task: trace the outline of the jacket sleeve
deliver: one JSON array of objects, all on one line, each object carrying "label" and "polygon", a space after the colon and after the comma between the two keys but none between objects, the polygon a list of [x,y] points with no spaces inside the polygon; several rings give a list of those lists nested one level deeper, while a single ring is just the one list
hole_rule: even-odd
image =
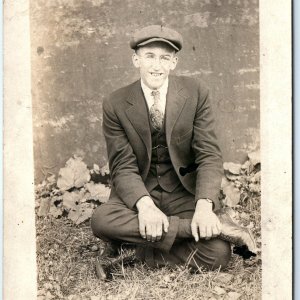
[{"label": "jacket sleeve", "polygon": [[109,163],[111,178],[113,187],[118,195],[131,210],[141,197],[149,194],[139,173],[136,157],[130,144],[126,133],[115,112],[115,110],[109,98],[103,102],[103,132],[106,140]]},{"label": "jacket sleeve", "polygon": [[194,122],[194,134],[192,143],[192,147],[195,154],[195,163],[198,165],[197,170],[195,200],[203,198],[210,198],[214,203],[214,208],[217,209],[221,206],[218,198],[220,191],[222,177],[223,173],[222,158],[221,153],[214,130],[214,120],[211,106],[209,98],[209,91],[201,86],[198,90],[198,102]]}]

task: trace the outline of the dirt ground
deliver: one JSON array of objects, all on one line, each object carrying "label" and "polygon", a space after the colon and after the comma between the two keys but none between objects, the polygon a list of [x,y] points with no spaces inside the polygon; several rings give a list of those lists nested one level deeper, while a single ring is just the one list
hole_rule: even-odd
[{"label": "dirt ground", "polygon": [[113,273],[112,280],[107,282],[99,281],[95,271],[95,265],[101,240],[93,236],[90,225],[90,217],[94,208],[107,200],[109,190],[109,171],[107,166],[99,167],[95,165],[91,170],[80,158],[72,158],[66,163],[66,167],[60,170],[58,180],[54,174],[46,179],[36,187],[36,230],[38,275],[37,275],[39,300],[64,299],[70,300],[143,299],[195,299],[212,300],[261,299],[261,230],[260,165],[258,152],[248,154],[249,158],[243,165],[231,163],[224,163],[224,177],[222,181],[222,189],[220,201],[224,206],[231,207],[235,220],[252,231],[259,249],[257,257],[245,261],[234,253],[227,269],[207,272],[200,269],[197,273],[192,273],[188,270],[181,267],[172,270],[167,267],[159,269],[152,269],[141,263],[137,263],[133,266],[120,268]]},{"label": "dirt ground", "polygon": [[102,282],[97,279],[95,269],[95,261],[97,256],[100,240],[93,236],[88,221],[80,225],[75,225],[65,217],[58,219],[51,217],[42,218],[37,217],[37,252],[38,274],[38,300],[59,299],[77,300],[122,299],[227,299],[261,299],[261,261],[259,257],[249,261],[243,261],[238,255],[233,255],[230,264],[225,271],[203,272],[196,274],[190,274],[188,270],[179,269],[171,270],[167,268],[157,269],[150,269],[142,264],[137,264],[133,267],[126,267],[118,273],[113,274],[113,280],[109,282]]}]

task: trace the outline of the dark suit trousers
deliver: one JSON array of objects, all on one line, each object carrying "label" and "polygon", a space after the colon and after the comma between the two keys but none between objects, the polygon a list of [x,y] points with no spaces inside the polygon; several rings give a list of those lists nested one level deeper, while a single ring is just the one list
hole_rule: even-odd
[{"label": "dark suit trousers", "polygon": [[159,242],[149,242],[141,237],[139,230],[138,214],[136,210],[131,210],[117,197],[110,198],[108,202],[102,205],[96,209],[92,217],[91,224],[93,232],[96,236],[104,240],[133,243],[138,245],[137,250],[137,255],[140,260],[144,261],[151,266],[165,266],[188,265],[195,269],[202,267],[208,269],[224,268],[227,264],[230,258],[231,254],[230,244],[222,240],[215,238],[208,240],[201,239],[199,242],[195,242],[191,234],[190,223],[194,213],[195,208],[194,195],[190,194],[181,186],[171,193],[163,191],[159,186],[151,191],[150,194],[157,207],[169,217],[169,228],[168,233],[164,234]]}]

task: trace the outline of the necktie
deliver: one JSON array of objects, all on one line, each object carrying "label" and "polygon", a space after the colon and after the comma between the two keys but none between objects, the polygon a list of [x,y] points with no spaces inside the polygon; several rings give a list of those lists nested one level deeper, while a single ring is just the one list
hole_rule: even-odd
[{"label": "necktie", "polygon": [[153,96],[154,102],[150,109],[150,119],[153,126],[156,130],[161,130],[163,122],[163,114],[161,110],[159,109],[159,105],[158,105],[160,98],[160,92],[156,90],[155,90],[151,92],[151,96]]}]

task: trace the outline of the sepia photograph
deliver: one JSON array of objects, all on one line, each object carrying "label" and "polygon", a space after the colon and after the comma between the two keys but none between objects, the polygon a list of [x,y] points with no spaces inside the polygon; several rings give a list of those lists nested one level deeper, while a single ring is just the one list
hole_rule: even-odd
[{"label": "sepia photograph", "polygon": [[[33,230],[27,238],[33,240],[30,259],[35,297],[22,298],[43,300],[60,299],[76,300],[133,299],[200,299],[217,300],[284,299],[271,296],[272,283],[264,293],[264,274],[269,274],[269,255],[281,221],[270,207],[270,196],[274,191],[271,184],[276,175],[270,171],[268,128],[276,127],[282,120],[285,138],[291,134],[290,128],[284,127],[290,116],[286,113],[277,124],[271,122],[268,113],[278,114],[269,105],[269,95],[264,97],[265,78],[262,74],[269,49],[262,37],[261,7],[259,0],[155,0],[151,1],[141,0],[32,0],[19,11],[20,18],[27,16],[29,44],[26,54],[29,59],[28,94],[30,109],[30,143],[20,142],[17,149],[31,155],[32,166],[28,180],[31,184],[30,214],[15,219],[20,231],[27,217]],[[290,222],[291,201],[290,177],[285,177],[286,206],[281,215]],[[285,161],[277,162],[278,174],[290,174],[290,156]],[[289,256],[292,246],[287,243],[283,251],[287,256],[286,280],[290,278]],[[282,234],[288,239],[291,235],[290,224],[285,223]],[[12,249],[11,238],[4,248],[4,255]],[[288,145],[275,147],[275,151],[289,151]],[[14,214],[9,207],[5,214],[7,221]],[[13,273],[8,262],[7,275],[7,281]],[[15,18],[6,13],[6,22]],[[21,99],[16,102],[16,107],[24,105]],[[5,235],[10,237],[11,227]]]},{"label": "sepia photograph", "polygon": [[169,299],[182,298],[186,299],[224,297],[228,299],[259,299],[261,291],[261,263],[259,251],[260,243],[260,182],[259,127],[259,16],[258,1],[50,1],[32,1],[30,7],[34,157],[36,192],[36,212],[38,297],[47,299],[67,297],[71,299],[94,297],[117,299]]}]

